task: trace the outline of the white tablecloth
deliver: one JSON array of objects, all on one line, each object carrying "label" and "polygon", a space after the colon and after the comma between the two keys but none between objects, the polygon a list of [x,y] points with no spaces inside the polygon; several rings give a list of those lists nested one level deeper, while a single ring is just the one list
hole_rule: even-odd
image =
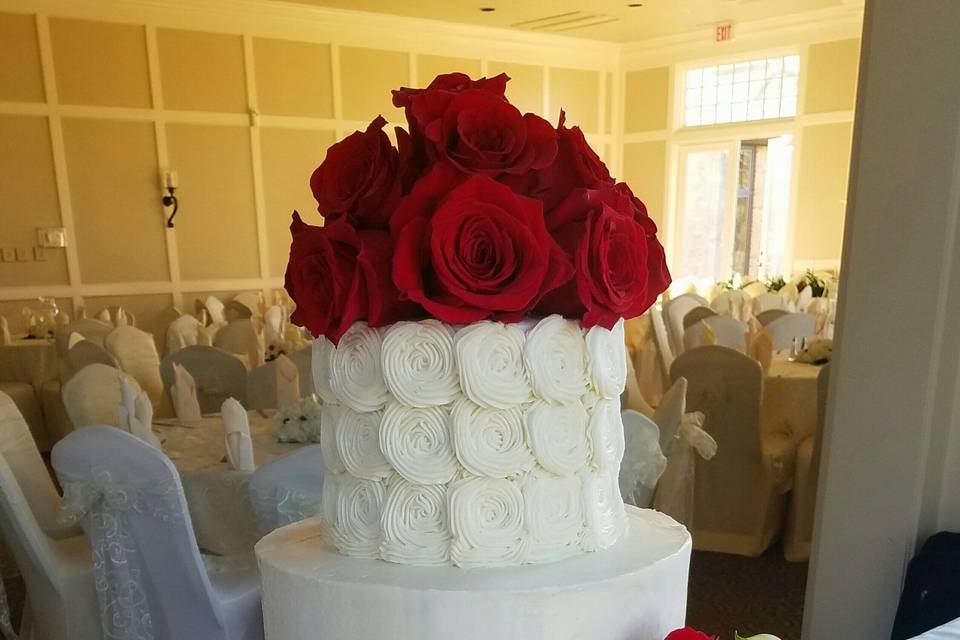
[{"label": "white tablecloth", "polygon": [[941,626],[915,637],[913,640],[960,640],[960,618],[951,622]]},{"label": "white tablecloth", "polygon": [[16,339],[10,344],[0,346],[0,381],[9,382],[22,382],[31,384],[38,393],[45,382],[56,379],[58,375],[58,363],[55,344],[53,340],[40,339]]},{"label": "white tablecloth", "polygon": [[799,445],[805,438],[815,436],[817,420],[817,377],[821,369],[819,366],[789,361],[786,357],[777,356],[773,360],[764,382],[761,423],[765,431],[789,434],[795,445]]},{"label": "white tablecloth", "polygon": [[[206,416],[197,427],[178,425],[174,420],[154,423],[154,430],[160,438],[164,452],[169,456],[179,471],[200,549],[223,555],[250,553],[259,536],[249,496],[249,482],[252,474],[233,470],[226,461],[223,428],[219,416]],[[273,418],[250,412],[250,424],[256,465],[261,466],[306,445],[276,442]]]}]

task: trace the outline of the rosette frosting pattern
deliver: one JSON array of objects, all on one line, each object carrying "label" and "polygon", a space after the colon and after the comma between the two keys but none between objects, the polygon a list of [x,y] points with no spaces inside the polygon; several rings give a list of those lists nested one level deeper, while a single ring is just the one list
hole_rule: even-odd
[{"label": "rosette frosting pattern", "polygon": [[618,368],[627,361],[621,326],[584,332],[578,323],[555,316],[513,324],[485,321],[457,328],[434,320],[401,323],[376,330],[359,321],[349,328],[336,347],[326,341],[313,347],[316,388],[324,400],[321,437],[325,470],[322,518],[331,540],[343,554],[406,564],[476,567],[550,562],[613,545],[625,531],[625,515],[616,479],[625,444],[619,412],[619,392],[625,379]]}]

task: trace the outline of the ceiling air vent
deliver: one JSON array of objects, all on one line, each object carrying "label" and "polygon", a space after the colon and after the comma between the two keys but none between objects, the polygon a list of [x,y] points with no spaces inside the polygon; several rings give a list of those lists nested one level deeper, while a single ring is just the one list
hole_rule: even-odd
[{"label": "ceiling air vent", "polygon": [[598,13],[579,11],[573,11],[527,20],[512,24],[511,27],[528,30],[557,33],[576,30],[618,21],[619,18]]}]

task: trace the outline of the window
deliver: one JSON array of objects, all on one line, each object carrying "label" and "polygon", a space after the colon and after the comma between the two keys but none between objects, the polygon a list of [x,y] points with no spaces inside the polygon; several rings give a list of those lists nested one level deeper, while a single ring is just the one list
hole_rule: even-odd
[{"label": "window", "polygon": [[791,55],[690,69],[686,72],[684,102],[684,124],[688,127],[789,117],[796,115],[799,68],[799,55]]}]

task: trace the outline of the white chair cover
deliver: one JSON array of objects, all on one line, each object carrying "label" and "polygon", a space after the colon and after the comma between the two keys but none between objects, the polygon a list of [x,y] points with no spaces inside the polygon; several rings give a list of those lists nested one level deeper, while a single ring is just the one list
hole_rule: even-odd
[{"label": "white chair cover", "polygon": [[314,393],[313,371],[312,360],[312,350],[309,346],[293,353],[288,356],[298,369],[299,375],[300,397],[307,397]]},{"label": "white chair cover", "polygon": [[199,423],[202,417],[202,413],[199,404],[195,380],[189,372],[178,363],[173,363],[174,384],[168,388],[176,417],[180,421],[187,424]]},{"label": "white chair cover", "polygon": [[113,325],[111,314],[108,308],[105,308],[96,314],[96,319],[109,324]]},{"label": "white chair cover", "polygon": [[255,569],[237,569],[209,573],[199,552],[178,474],[168,457],[129,434],[116,429],[93,427],[73,433],[55,446],[51,459],[64,490],[64,516],[82,524],[99,561],[95,567],[103,635],[124,640],[191,638],[217,640],[261,640],[263,635],[258,576]]},{"label": "white chair cover", "polygon": [[[61,364],[60,378],[62,382],[66,382],[78,371],[90,364],[103,364],[111,367],[118,368],[118,363],[105,349],[94,342],[81,338],[75,342],[71,339],[71,345]],[[71,334],[76,337],[80,334]]]},{"label": "white chair cover", "polygon": [[760,365],[748,356],[724,347],[703,347],[683,354],[674,363],[671,374],[675,381],[684,376],[688,381],[687,409],[704,413],[706,429],[718,446],[716,458],[709,462],[697,460],[696,467],[692,529],[694,547],[698,549],[752,556],[761,555],[769,546],[782,526],[786,494],[792,484],[794,452],[793,444],[787,434],[762,433],[760,429],[760,407],[763,377]]},{"label": "white chair cover", "polygon": [[206,310],[209,315],[210,323],[214,325],[221,325],[226,323],[225,310],[225,306],[221,300],[213,296],[208,296],[203,303]]},{"label": "white chair cover", "polygon": [[105,348],[118,362],[121,369],[135,379],[148,396],[161,417],[167,417],[171,411],[164,405],[164,385],[159,371],[160,359],[153,336],[131,325],[120,325],[105,338]]},{"label": "white chair cover", "polygon": [[733,290],[731,291],[724,291],[711,301],[710,306],[718,313],[724,315],[729,315],[739,320],[745,321],[751,305],[751,298],[747,294],[740,290]]},{"label": "white chair cover", "polygon": [[68,415],[74,427],[78,428],[93,425],[107,425],[118,426],[117,407],[122,403],[121,385],[124,380],[132,384],[138,394],[140,389],[138,384],[128,375],[115,368],[102,364],[91,364],[78,371],[62,386],[62,398]]},{"label": "white chair cover", "polygon": [[650,417],[660,429],[660,446],[663,453],[668,456],[675,442],[679,437],[679,429],[685,410],[688,384],[686,378],[680,377],[673,384],[664,395],[659,405]]},{"label": "white chair cover", "polygon": [[756,298],[769,292],[768,291],[766,285],[759,281],[755,281],[746,285],[740,290],[752,298]]},{"label": "white chair cover", "polygon": [[243,363],[232,355],[214,347],[195,345],[183,349],[161,361],[160,371],[165,389],[170,389],[175,383],[173,364],[179,364],[185,368],[195,380],[198,399],[202,413],[216,413],[227,398],[234,397],[244,403],[246,399],[246,384],[247,372]]},{"label": "white chair cover", "polygon": [[121,402],[117,409],[118,415],[117,427],[127,431],[157,449],[161,448],[160,439],[152,432],[153,416],[153,408],[148,396],[143,391],[137,392],[128,381],[121,381]]},{"label": "white chair cover", "polygon": [[232,301],[240,304],[247,308],[250,313],[247,317],[258,317],[263,315],[263,311],[261,307],[264,300],[262,291],[260,292],[242,292],[235,295]]},{"label": "white chair cover", "polygon": [[654,338],[664,375],[664,379],[668,381],[671,366],[676,355],[670,342],[669,336],[663,316],[662,310],[655,305],[649,311]]},{"label": "white chair cover", "polygon": [[55,337],[58,354],[62,358],[70,347],[69,341],[72,334],[76,333],[102,347],[105,345],[105,338],[114,328],[111,324],[95,319],[81,318],[71,322],[65,327],[58,328],[55,332]]},{"label": "white chair cover", "polygon": [[760,325],[765,326],[771,322],[789,313],[786,309],[769,309],[760,313],[755,316]]},{"label": "white chair cover", "polygon": [[269,409],[281,408],[295,404],[299,401],[300,397],[299,371],[297,365],[289,358],[281,354],[277,358],[258,367],[249,373],[247,380],[247,406],[251,409],[262,411]]},{"label": "white chair cover", "polygon": [[789,313],[770,322],[765,328],[772,340],[774,350],[779,351],[791,348],[794,339],[811,339],[816,333],[816,316],[804,313]]},{"label": "white chair cover", "polygon": [[813,291],[810,285],[804,287],[804,289],[800,291],[797,297],[796,305],[798,310],[806,310],[813,298]]},{"label": "white chair cover", "polygon": [[198,344],[199,339],[199,335],[202,329],[202,324],[195,317],[188,315],[183,315],[178,318],[169,324],[166,332],[165,343],[165,356],[168,356],[186,347]]},{"label": "white chair cover", "polygon": [[324,469],[321,448],[318,444],[299,449],[260,468],[253,475],[250,482],[250,495],[260,532],[263,536],[279,527],[294,523],[317,514],[321,513]]},{"label": "white chair cover", "polygon": [[709,317],[719,315],[712,308],[704,306],[699,306],[692,309],[683,317],[683,325],[684,331],[688,329],[702,320]]},{"label": "white chair cover", "polygon": [[[26,584],[27,595],[20,631],[20,638],[51,638],[60,639],[83,637],[99,638],[99,624],[96,617],[96,605],[89,548],[77,527],[62,524],[58,518],[61,501],[26,423],[11,399],[0,392],[0,503],[0,524],[6,544],[11,550]],[[0,633],[9,640],[15,638],[4,591],[0,586]]]},{"label": "white chair cover", "polygon": [[250,319],[234,321],[220,328],[213,337],[213,345],[227,352],[240,355],[246,358],[250,368],[255,368],[264,362],[264,347],[263,336],[254,326]]},{"label": "white chair cover", "polygon": [[0,316],[0,345],[8,345],[12,343],[12,338],[8,322],[6,317]]},{"label": "white chair cover", "polygon": [[663,316],[673,354],[680,354],[683,350],[683,339],[684,329],[683,320],[687,313],[696,307],[701,306],[708,307],[709,303],[699,295],[692,293],[684,293],[663,303]]},{"label": "white chair cover", "polygon": [[660,449],[659,441],[660,435],[659,428],[651,419],[636,411],[627,410],[622,412],[625,443],[625,451],[619,474],[619,484],[622,497],[625,503],[644,508],[651,506],[654,493],[658,480],[666,468],[667,461]]},{"label": "white chair cover", "polygon": [[225,318],[228,323],[238,320],[247,319],[254,317],[252,310],[244,304],[234,299],[226,303],[224,311]]},{"label": "white chair cover", "polygon": [[755,297],[753,301],[753,312],[755,316],[765,311],[772,309],[781,309],[785,308],[784,300],[779,294],[768,292]]},{"label": "white chair cover", "polygon": [[685,331],[683,340],[686,351],[704,345],[703,335],[705,331],[710,330],[714,339],[713,344],[730,348],[745,354],[747,347],[748,325],[730,316],[722,315],[716,315],[705,318]]},{"label": "white chair cover", "polygon": [[632,360],[628,356],[627,361],[627,375],[625,388],[621,396],[621,406],[622,410],[631,410],[636,411],[648,417],[652,417],[655,411],[646,400],[640,387]]},{"label": "white chair cover", "polygon": [[232,398],[227,398],[221,408],[221,417],[224,429],[226,457],[233,469],[239,471],[252,472],[256,470],[252,441],[250,435],[249,418],[246,410],[239,402]]}]

